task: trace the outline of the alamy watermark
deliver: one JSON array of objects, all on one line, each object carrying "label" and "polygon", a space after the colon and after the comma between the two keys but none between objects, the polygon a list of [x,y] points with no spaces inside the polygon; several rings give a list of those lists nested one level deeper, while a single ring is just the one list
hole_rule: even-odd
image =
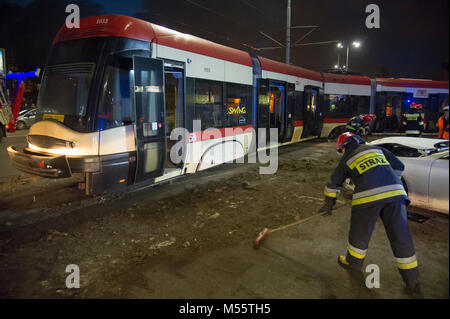
[{"label": "alamy watermark", "polygon": [[68,29],[76,28],[80,28],[80,9],[78,5],[74,4],[70,4],[66,6],[65,12],[70,14],[66,17],[66,19],[65,24]]},{"label": "alamy watermark", "polygon": [[376,4],[368,4],[366,8],[366,13],[370,13],[367,17],[365,23],[367,28],[370,29],[374,28],[379,29],[380,27],[380,9],[378,5]]},{"label": "alamy watermark", "polygon": [[366,287],[369,289],[378,288],[376,289],[380,288],[380,270],[378,265],[374,264],[370,264],[365,268],[366,273],[371,273],[366,277],[365,281]]},{"label": "alamy watermark", "polygon": [[70,273],[66,278],[65,284],[68,289],[76,288],[80,288],[80,269],[78,265],[74,264],[69,264],[68,266],[67,264],[65,271],[66,273]]},{"label": "alamy watermark", "polygon": [[[223,129],[209,128],[201,131],[201,120],[193,120],[193,134],[184,128],[175,128],[171,134],[171,140],[177,140],[176,144],[170,149],[170,159],[175,165],[184,162],[195,165],[206,164],[201,161],[209,160],[214,162],[210,164],[233,163],[245,163],[245,156],[247,153],[247,163],[259,163],[263,165],[259,169],[260,174],[273,174],[277,172],[278,168],[278,157],[279,135],[278,128],[258,128],[257,133],[253,127],[244,128],[240,127],[232,127]],[[269,130],[269,137],[266,135]],[[258,141],[256,144],[256,135]],[[217,143],[220,139],[221,143]]]}]

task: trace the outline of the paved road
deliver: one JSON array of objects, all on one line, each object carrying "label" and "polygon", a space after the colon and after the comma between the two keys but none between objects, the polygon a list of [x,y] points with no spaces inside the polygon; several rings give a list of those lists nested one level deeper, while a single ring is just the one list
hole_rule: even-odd
[{"label": "paved road", "polygon": [[21,149],[27,145],[26,139],[26,135],[28,132],[28,130],[23,130],[13,133],[7,133],[7,137],[3,139],[0,145],[0,181],[4,180],[17,175],[21,173],[13,167],[10,162],[8,154],[6,148],[10,145],[15,145],[19,149]]}]

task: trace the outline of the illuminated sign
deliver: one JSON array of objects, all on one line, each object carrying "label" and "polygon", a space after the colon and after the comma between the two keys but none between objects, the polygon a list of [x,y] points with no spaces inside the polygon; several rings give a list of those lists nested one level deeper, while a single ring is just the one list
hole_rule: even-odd
[{"label": "illuminated sign", "polygon": [[49,119],[54,120],[61,122],[64,122],[64,115],[58,114],[43,114],[43,120]]},{"label": "illuminated sign", "polygon": [[425,89],[415,89],[414,92],[413,97],[416,98],[428,98],[428,91]]},{"label": "illuminated sign", "polygon": [[236,107],[231,106],[227,108],[227,114],[229,115],[233,115],[238,114],[238,115],[242,114],[246,114],[246,108],[245,106],[243,107],[236,106]]},{"label": "illuminated sign", "polygon": [[1,48],[0,49],[0,73],[6,73],[6,57],[5,50]]}]

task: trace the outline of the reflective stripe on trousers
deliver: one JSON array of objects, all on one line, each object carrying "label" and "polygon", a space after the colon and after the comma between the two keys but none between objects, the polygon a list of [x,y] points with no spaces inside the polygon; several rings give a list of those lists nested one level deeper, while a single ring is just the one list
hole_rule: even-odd
[{"label": "reflective stripe on trousers", "polygon": [[367,249],[363,250],[355,247],[349,243],[348,242],[347,249],[348,253],[352,256],[358,259],[363,259],[366,257]]},{"label": "reflective stripe on trousers", "polygon": [[396,258],[398,266],[399,269],[406,270],[418,267],[418,262],[415,254],[411,257],[403,258]]}]

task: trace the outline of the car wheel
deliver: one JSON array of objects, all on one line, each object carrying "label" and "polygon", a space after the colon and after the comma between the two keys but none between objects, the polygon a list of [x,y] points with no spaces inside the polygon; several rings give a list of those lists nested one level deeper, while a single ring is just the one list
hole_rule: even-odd
[{"label": "car wheel", "polygon": [[335,128],[330,132],[330,133],[328,137],[329,140],[336,140],[341,134],[345,132],[345,126],[340,126]]},{"label": "car wheel", "polygon": [[18,130],[22,130],[26,129],[26,125],[23,121],[19,121],[17,124],[16,129]]}]

